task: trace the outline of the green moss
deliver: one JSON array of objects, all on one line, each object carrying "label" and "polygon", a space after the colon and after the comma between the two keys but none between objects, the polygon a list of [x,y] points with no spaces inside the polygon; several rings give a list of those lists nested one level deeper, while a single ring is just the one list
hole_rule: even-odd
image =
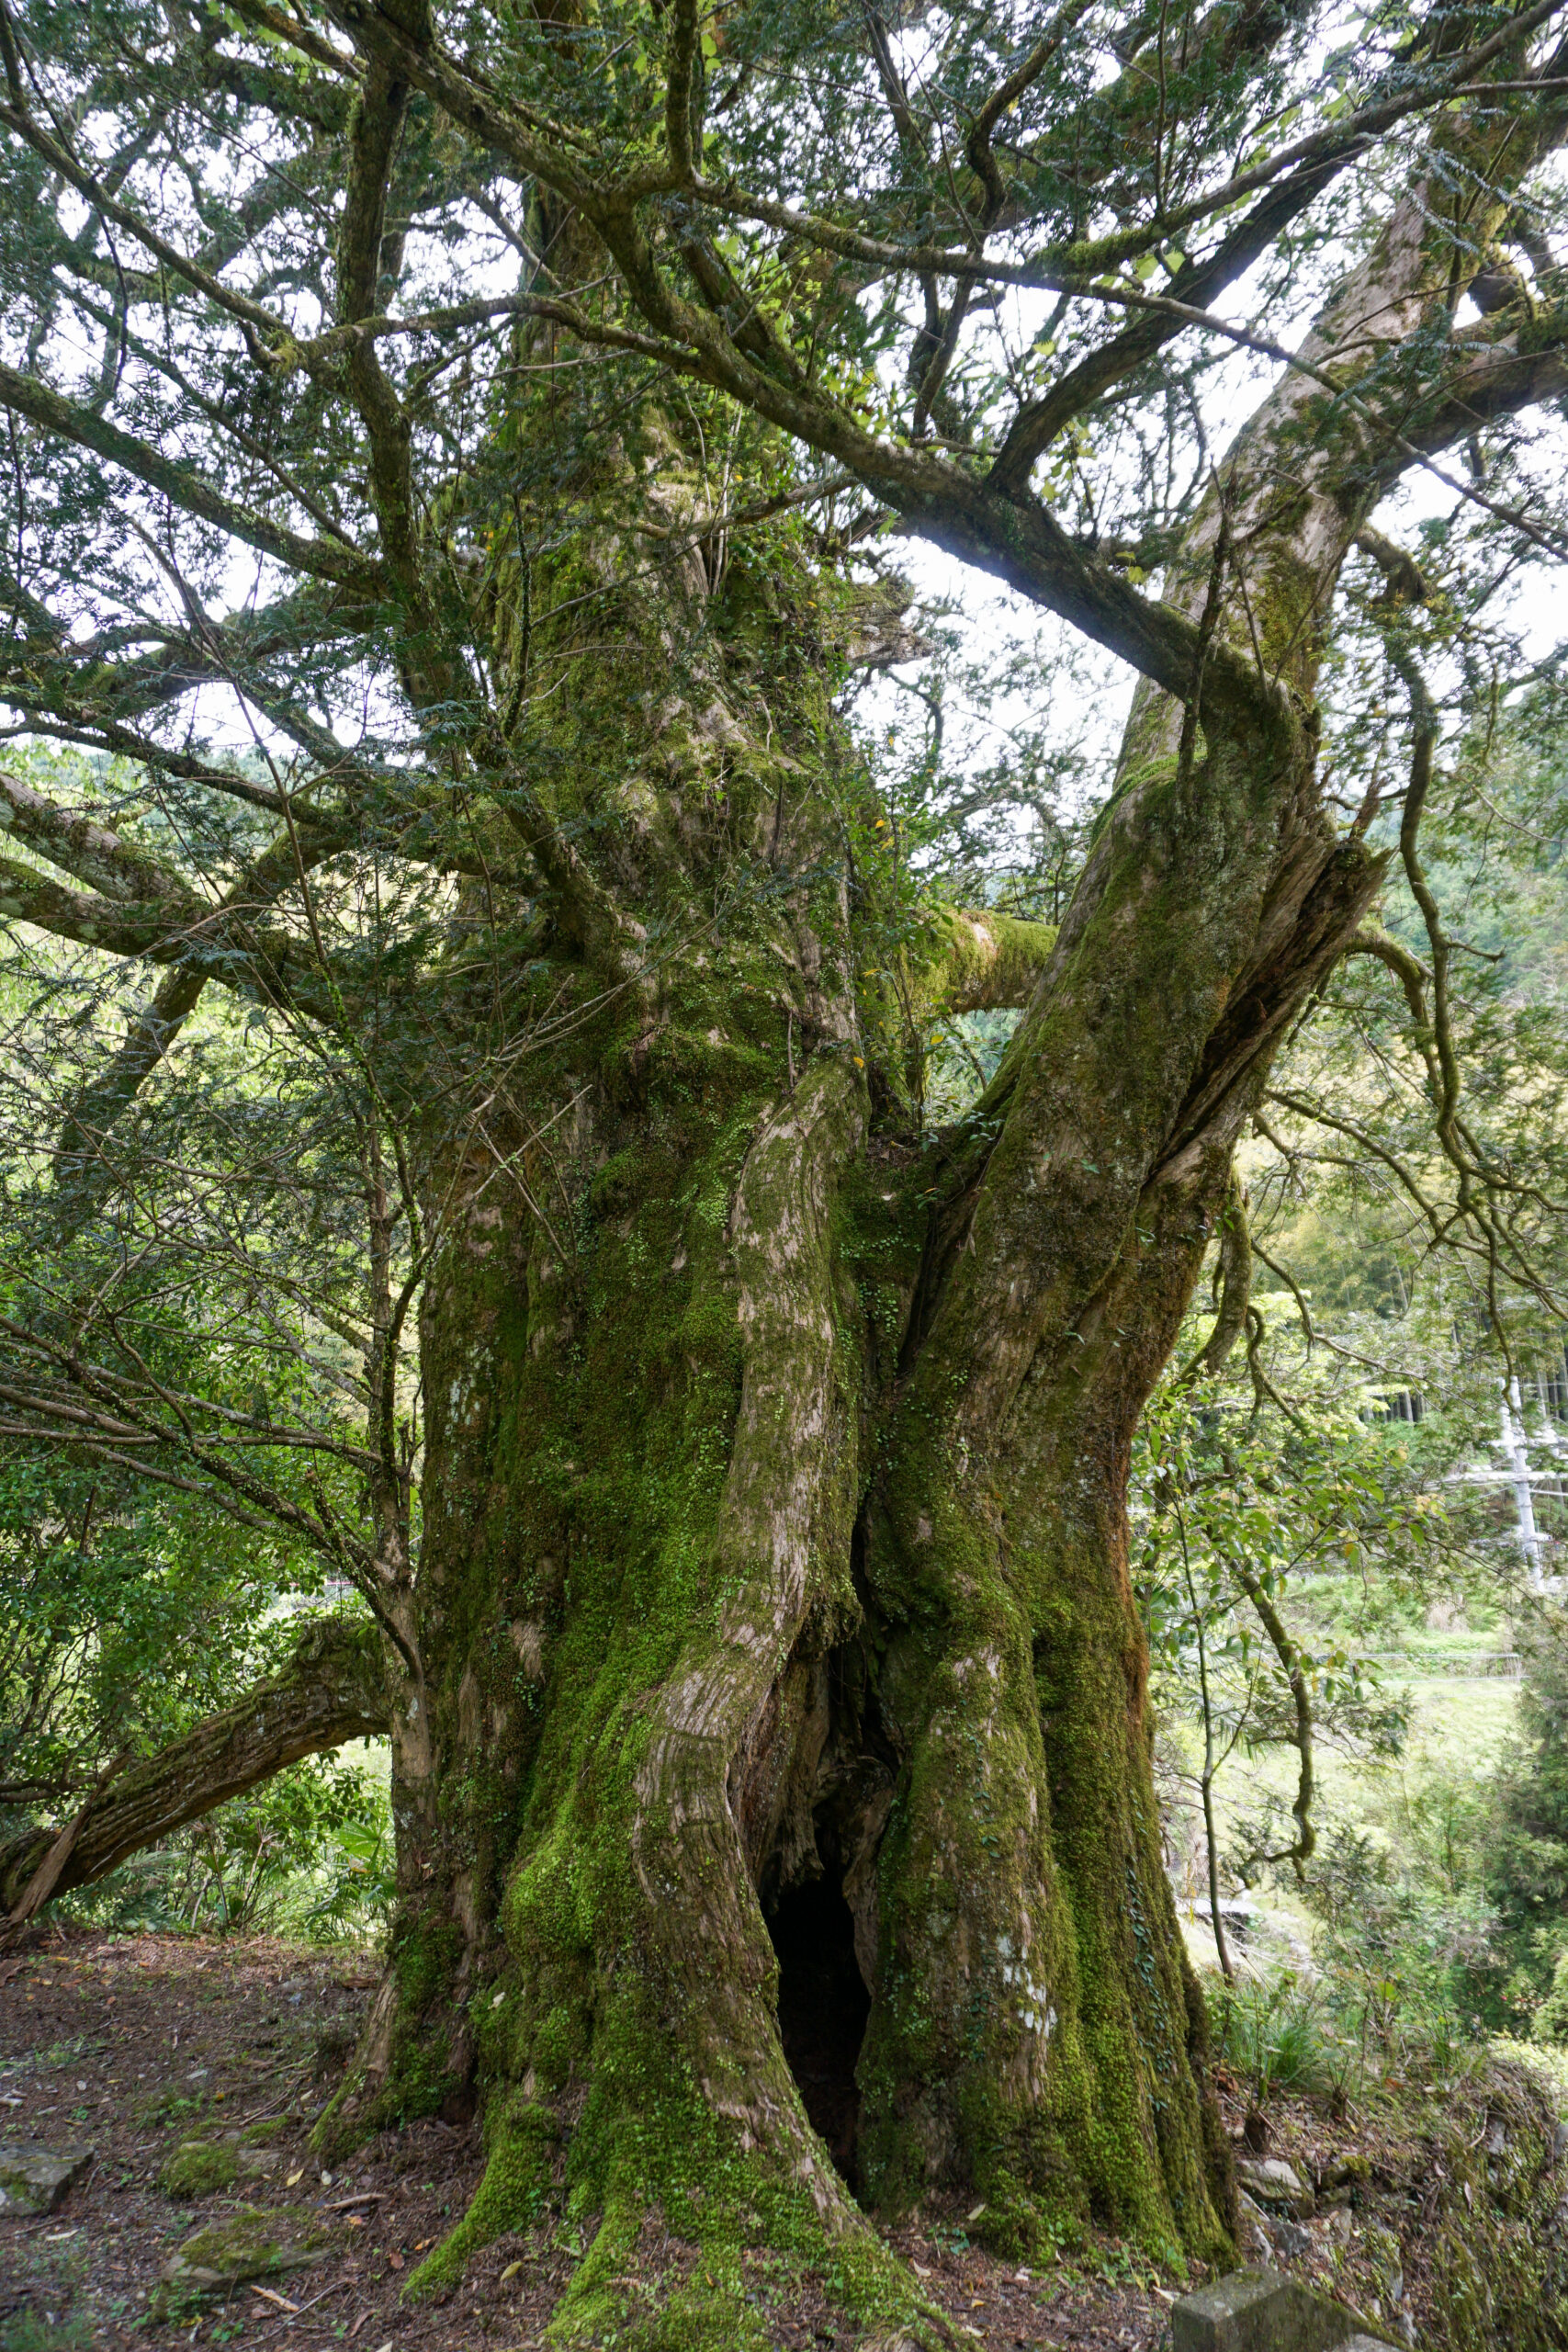
[{"label": "green moss", "polygon": [[341,2085],[313,2127],[310,2144],[318,2154],[335,2159],[379,2128],[400,2128],[412,2120],[436,2112],[446,2098],[462,2086],[461,2012],[457,2004],[457,1982],[466,1946],[460,1923],[427,1902],[417,1911],[405,1911],[394,1928],[389,1957],[397,1995],[384,2075],[372,2093],[366,2086],[363,2053],[356,2052]]},{"label": "green moss", "polygon": [[232,2187],[239,2174],[235,2154],[229,2146],[204,2141],[186,2141],[163,2165],[159,2177],[164,2194],[177,2200],[195,2200]]},{"label": "green moss", "polygon": [[[912,2311],[909,2283],[834,2190],[828,2222],[784,2144],[764,2154],[714,2102],[739,2110],[760,2096],[786,2111],[794,2092],[759,2007],[760,2049],[716,2038],[679,1915],[667,1941],[645,1885],[678,1830],[645,1787],[659,1692],[724,1649],[726,1611],[756,1580],[756,1555],[728,1533],[725,1510],[746,1365],[770,1340],[739,1329],[730,1201],[756,1134],[762,1101],[744,1056],[694,1051],[689,1031],[644,1067],[650,1098],[585,1192],[571,1278],[581,1290],[568,1341],[536,1319],[490,1389],[491,1474],[510,1498],[506,1548],[460,1584],[470,1632],[461,1655],[485,1704],[516,1651],[475,1657],[486,1612],[545,1626],[548,1702],[539,1713],[500,1916],[510,1964],[470,1999],[468,2018],[491,2091],[486,2177],[468,2215],[408,2284],[414,2296],[454,2282],[475,2250],[502,2231],[536,2221],[555,2201],[599,2225],[556,2322],[562,2339],[629,2318],[624,2264],[649,2211],[686,2214],[719,2301],[712,2327],[728,2342],[745,2308],[739,2257],[749,2240],[839,2262],[845,2290],[868,2310]],[[855,1606],[847,1567],[863,1374],[851,1330],[834,1374],[843,1438],[811,1574],[823,1639],[831,1639]],[[748,1894],[739,1968],[746,1982],[765,1984],[773,1963],[761,1918]],[[439,2014],[441,1974],[399,1947],[399,1993]],[[450,1394],[462,1370],[455,1342],[452,1367],[426,1376],[432,1393]],[[820,1288],[837,1324],[830,1227]],[[866,2240],[858,2256],[837,2247],[845,2233]],[[478,1804],[485,1782],[475,1773],[464,1799]],[[658,2325],[686,2327],[685,2307]]]},{"label": "green moss", "polygon": [[230,2296],[237,2286],[286,2272],[312,2261],[331,2234],[317,2220],[299,2209],[240,2207],[184,2240],[165,2266],[162,2281],[149,2303],[149,2314],[156,2321],[187,2314],[212,2298]]},{"label": "green moss", "polygon": [[[967,2178],[998,2247],[1038,2262],[1095,2211],[1156,2245],[1224,2251],[1215,2220],[1136,1720],[1137,1679],[1108,1529],[1045,1527],[1035,1459],[1005,1469],[948,1445],[967,1374],[942,1355],[881,1425],[929,1234],[931,1172],[860,1159],[868,1114],[856,1057],[785,1022],[801,902],[851,969],[835,858],[818,837],[786,923],[779,872],[744,847],[765,800],[790,791],[788,765],[714,757],[666,637],[655,641],[616,552],[599,546],[540,582],[533,652],[566,680],[520,752],[594,846],[648,880],[638,907],[691,953],[662,955],[657,1010],[622,989],[522,1063],[519,1131],[551,1137],[538,1162],[518,1153],[548,1217],[502,1212],[446,1253],[425,1303],[426,1458],[421,1647],[441,1783],[427,1900],[410,1898],[392,1946],[398,2005],[378,2119],[430,2110],[477,2051],[489,2162],[475,2204],[407,2290],[450,2286],[486,2240],[560,2210],[597,2229],[553,2325],[562,2343],[633,2328],[649,2346],[748,2341],[747,2253],[764,2247],[815,2270],[861,2325],[923,2325],[918,2289],[863,2222],[805,2127],[771,2022],[775,1961],[736,1839],[728,1771],[789,1674],[812,1672],[854,1633],[901,1771],[879,1862],[882,1976],[863,2064],[865,2177],[891,2205]],[[931,977],[931,1003],[985,986],[1021,995],[1052,946],[1043,928],[1003,923],[987,943],[953,917],[935,940],[894,943]],[[1104,1204],[1096,1170],[1057,1219],[1082,1295],[1116,1259],[1135,1204]],[[1152,996],[1201,996],[1220,950],[1190,939],[1180,872],[1151,917],[1164,944]],[[725,921],[662,855],[677,820],[724,833]],[[656,733],[672,773],[653,791],[611,739],[641,695],[686,701]],[[694,2253],[679,2279],[628,2286],[644,2220],[656,2212]],[[807,1201],[819,1219],[781,1280],[746,1279]],[[997,1142],[1005,1088],[996,1088],[959,1147],[976,1181]],[[819,1170],[761,1124],[786,1102],[797,1132],[833,1122]],[[772,707],[795,759],[813,722],[805,690]],[[1158,1012],[1141,1001],[1112,1047],[1135,1070]],[[1044,1050],[1037,1027],[1010,1057],[1005,1086],[1022,1095]],[[806,1378],[821,1402],[804,1441],[788,1409]],[[869,1489],[872,1532],[858,1586],[851,1540]],[[1035,1670],[1043,1646],[1070,1687],[1048,1692]],[[1150,822],[1175,827],[1173,777]],[[502,1977],[484,1941],[493,1921],[506,1947]],[[549,609],[577,562],[582,592]],[[893,1051],[897,990],[881,1005]],[[748,643],[770,628],[747,604]]]},{"label": "green moss", "polygon": [[768,2352],[771,2339],[757,2312],[737,2295],[716,2286],[705,2285],[677,2287],[653,2312],[632,2320],[617,2338],[626,2352]]},{"label": "green moss", "polygon": [[461,2278],[468,2256],[507,2231],[522,2229],[538,2220],[547,2209],[554,2183],[554,2159],[560,2131],[554,2112],[546,2105],[514,2093],[491,2130],[485,2172],[478,2192],[459,2224],[411,2276],[403,2293],[414,2301]]},{"label": "green moss", "polygon": [[397,1982],[400,2007],[413,2017],[423,2014],[448,1987],[463,1952],[463,1935],[457,1920],[429,1914],[400,1922],[394,1939],[390,1958]]}]

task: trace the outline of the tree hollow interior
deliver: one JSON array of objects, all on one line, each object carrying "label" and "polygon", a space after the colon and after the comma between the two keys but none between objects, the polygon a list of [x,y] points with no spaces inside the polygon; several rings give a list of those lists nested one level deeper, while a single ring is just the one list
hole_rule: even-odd
[{"label": "tree hollow interior", "polygon": [[808,2120],[828,2146],[839,2172],[852,2189],[856,2183],[855,2147],[861,2100],[855,2072],[872,2004],[855,1956],[852,1912],[838,1883],[820,1878],[782,1894],[768,1924],[779,1966],[778,2024],[784,2054],[799,2088]]}]

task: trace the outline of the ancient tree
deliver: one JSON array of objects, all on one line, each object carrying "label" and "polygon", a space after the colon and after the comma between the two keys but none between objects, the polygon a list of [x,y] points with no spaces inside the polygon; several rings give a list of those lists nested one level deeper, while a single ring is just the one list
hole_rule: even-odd
[{"label": "ancient tree", "polygon": [[[1226,2250],[1233,2193],[1156,1832],[1143,1644],[1128,1587],[1124,1489],[1132,1432],[1187,1308],[1272,1060],[1348,948],[1386,955],[1422,1017],[1430,977],[1367,928],[1403,797],[1409,871],[1437,729],[1411,630],[1427,583],[1373,514],[1412,472],[1531,561],[1564,553],[1525,434],[1568,390],[1547,164],[1568,122],[1560,5],[1365,14],[1327,60],[1316,12],[1268,0],[885,17],[874,6],[497,11],[366,0],[168,10],[118,5],[4,18],[7,434],[0,692],[26,735],[95,756],[0,776],[0,913],[109,976],[99,1026],[58,1057],[5,1306],[7,1436],[203,1495],[320,1550],[374,1620],[383,1690],[297,1700],[292,1754],[384,1714],[392,1742],[400,1896],[383,1991],[324,2138],[479,2098],[491,2163],[478,2202],[427,2277],[559,2187],[601,2225],[562,2325],[608,2325],[649,2208],[688,2217],[714,2281],[671,2328],[744,2327],[739,2248],[836,2243],[843,2291],[866,2317],[917,2310],[856,2212],[961,2186],[999,2245],[1082,2215],[1206,2258]],[[886,551],[919,536],[1114,654],[1141,679],[1114,781],[1059,931],[917,892],[838,707],[854,670],[918,654]],[[1415,764],[1326,785],[1321,676],[1357,577],[1408,695]],[[1021,1017],[997,1075],[955,1127],[922,1127],[920,1065],[935,1016],[1007,1006]],[[292,1059],[314,1091],[310,1159],[216,1102],[215,1037]],[[158,1356],[159,1275],[201,1246],[227,1385]],[[795,1969],[815,1970],[836,2079],[802,2098],[779,2036]],[[1443,1057],[1440,929],[1429,1067],[1443,1148],[1472,1157]],[[163,1826],[202,1793],[145,1760],[137,1817]],[[1291,350],[1240,305],[1246,276],[1313,323]],[[1262,364],[1243,429],[1216,430],[1235,352]],[[270,1398],[240,1379],[247,1347],[293,1368]],[[6,1859],[13,1901],[51,1838]],[[1490,1216],[1480,1166],[1461,1213]]]}]

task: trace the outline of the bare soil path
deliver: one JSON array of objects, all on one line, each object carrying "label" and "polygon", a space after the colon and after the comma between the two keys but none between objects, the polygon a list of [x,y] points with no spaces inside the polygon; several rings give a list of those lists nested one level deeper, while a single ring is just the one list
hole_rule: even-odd
[{"label": "bare soil path", "polygon": [[[96,2165],[51,2215],[0,2218],[0,2352],[114,2352],[136,2345],[310,2348],[347,2343],[366,2352],[513,2352],[536,2346],[572,2270],[575,2233],[546,2227],[507,2236],[474,2258],[461,2289],[442,2302],[404,2309],[399,2292],[420,2256],[464,2210],[483,2167],[478,2132],[429,2120],[378,2138],[328,2177],[308,2154],[308,2130],[329,2093],[373,1988],[354,1960],[265,1939],[216,1942],[162,1937],[57,1941],[0,1962],[0,2140],[93,2148]],[[1107,2246],[1097,2279],[1081,2268],[1034,2278],[970,2245],[956,2208],[893,2235],[970,2340],[994,2352],[1055,2346],[1065,2352],[1152,2352],[1165,2334],[1172,2284]],[[758,2267],[755,2301],[778,2351],[852,2346],[855,2336],[814,2278]],[[165,2273],[185,2252],[188,2267],[246,2269],[270,2245],[265,2268],[221,2287]],[[680,2249],[670,2244],[649,2255],[679,2264]],[[182,2173],[194,2196],[168,2193]]]}]

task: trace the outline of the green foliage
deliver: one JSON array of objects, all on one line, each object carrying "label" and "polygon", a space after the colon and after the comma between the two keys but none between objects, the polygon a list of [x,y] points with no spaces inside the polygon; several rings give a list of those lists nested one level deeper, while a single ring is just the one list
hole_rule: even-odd
[{"label": "green foliage", "polygon": [[1520,1713],[1520,1743],[1500,1780],[1500,1839],[1495,1850],[1491,1883],[1507,1930],[1525,1936],[1568,1909],[1568,1618],[1560,1607],[1541,1608],[1529,1632]]},{"label": "green foliage", "polygon": [[47,2314],[27,2307],[0,2317],[0,2352],[90,2352],[94,2338],[93,2324],[86,2315],[73,2315],[62,2321],[51,2321]]},{"label": "green foliage", "polygon": [[1495,1925],[1487,1964],[1474,1971],[1473,1999],[1493,2024],[1515,2031],[1524,2024],[1543,2041],[1563,2039],[1562,1961],[1568,1951],[1568,1623],[1560,1603],[1539,1605],[1524,1634],[1526,1669],[1519,1711],[1519,1736],[1501,1759],[1491,1788],[1482,1849],[1475,1859],[1475,1875],[1494,1910]]},{"label": "green foliage", "polygon": [[1235,1986],[1223,1986],[1212,1979],[1209,1987],[1210,2023],[1218,2053],[1245,2080],[1261,2103],[1276,2089],[1291,2092],[1327,2092],[1337,2086],[1337,2041],[1322,1991],[1313,1980],[1283,1970],[1271,1977],[1245,1976]]},{"label": "green foliage", "polygon": [[389,1810],[378,1775],[372,1781],[362,1771],[348,1804],[330,1825],[324,1887],[304,1914],[305,1929],[311,1937],[328,1942],[386,1922],[396,1898],[396,1864]]},{"label": "green foliage", "polygon": [[1256,1395],[1248,1410],[1233,1384],[1168,1381],[1145,1413],[1134,1465],[1132,1510],[1139,1544],[1134,1569],[1158,1703],[1198,1726],[1204,1747],[1200,1786],[1212,1789],[1232,1757],[1294,1747],[1299,1760],[1298,1818],[1281,1820],[1279,1804],[1261,1793],[1239,1818],[1226,1869],[1249,1883],[1287,1860],[1303,1866],[1312,1849],[1312,1746],[1320,1739],[1370,1757],[1397,1754],[1404,1734],[1402,1708],[1382,1690],[1377,1668],[1343,1642],[1328,1638],[1303,1608],[1325,1577],[1349,1573],[1384,1593],[1441,1583],[1450,1572],[1449,1509],[1434,1469],[1388,1428],[1368,1423],[1369,1391],[1325,1374],[1297,1373],[1290,1398]]},{"label": "green foliage", "polygon": [[321,1589],[320,1568],[288,1546],[258,1543],[224,1513],[101,1470],[0,1442],[0,1747],[6,1758],[0,1805],[60,1801],[87,1787],[118,1752],[152,1751],[282,1661],[299,1628],[276,1605],[286,1593]]},{"label": "green foliage", "polygon": [[[1360,2204],[1359,2255],[1389,2273],[1404,2268],[1406,2254],[1417,2251],[1432,2301],[1420,2339],[1440,2352],[1554,2352],[1568,2341],[1568,2288],[1559,2221],[1555,2159],[1556,2104],[1535,2072],[1472,2042],[1459,2048],[1420,2005],[1384,1997],[1374,2018],[1329,1962],[1311,1980],[1291,1972],[1211,1989],[1212,2027],[1225,2059],[1260,2103],[1277,2092],[1321,2103],[1342,2118],[1349,2102],[1376,2150],[1341,2164],[1335,2177]],[[1364,2188],[1373,2170],[1401,2193],[1390,2215],[1409,2214],[1404,2240],[1371,2219]]]},{"label": "green foliage", "polygon": [[186,1888],[194,1886],[187,1923],[193,1929],[221,1933],[247,1932],[265,1921],[276,1927],[301,1926],[321,1941],[367,1933],[383,1923],[394,1893],[388,1805],[381,1777],[371,1769],[313,1757],[286,1770],[208,1815],[186,1834]]}]

